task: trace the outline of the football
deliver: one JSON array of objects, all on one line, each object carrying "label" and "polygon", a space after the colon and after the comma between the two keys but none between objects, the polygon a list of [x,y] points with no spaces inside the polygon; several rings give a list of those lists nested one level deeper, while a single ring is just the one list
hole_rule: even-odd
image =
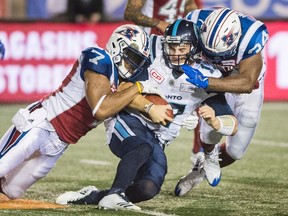
[{"label": "football", "polygon": [[[151,102],[156,105],[165,105],[169,104],[165,99],[160,96],[156,94],[147,94],[143,95],[145,98]],[[174,118],[173,110],[166,109],[168,110],[166,112],[169,117]],[[146,117],[148,117],[147,114]]]}]

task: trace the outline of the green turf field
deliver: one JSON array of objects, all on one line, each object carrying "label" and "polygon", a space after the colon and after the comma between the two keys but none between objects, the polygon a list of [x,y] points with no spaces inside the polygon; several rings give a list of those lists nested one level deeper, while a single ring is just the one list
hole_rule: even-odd
[{"label": "green turf field", "polygon": [[[156,215],[160,216],[171,215],[194,215],[198,216],[233,215],[288,215],[288,103],[264,103],[260,124],[245,157],[241,160],[223,169],[222,180],[218,186],[213,189],[205,182],[185,196],[180,198],[173,196],[174,187],[178,179],[191,168],[191,146],[193,133],[183,129],[179,138],[166,149],[169,166],[168,172],[161,193],[152,200],[138,204],[144,212],[138,213],[117,211],[108,211],[98,210],[96,206],[72,206],[66,209],[48,210],[0,210],[0,215],[46,215],[64,216],[85,215]],[[53,170],[49,173],[47,177],[38,182],[27,191],[25,199],[35,199],[53,202],[59,194],[69,190],[76,190],[88,185],[94,185],[100,189],[109,187],[113,180],[118,159],[111,153],[105,143],[104,129],[102,125],[80,140],[78,144],[70,146]],[[0,131],[1,137],[9,126],[12,116],[21,105],[0,105],[1,120]]]}]

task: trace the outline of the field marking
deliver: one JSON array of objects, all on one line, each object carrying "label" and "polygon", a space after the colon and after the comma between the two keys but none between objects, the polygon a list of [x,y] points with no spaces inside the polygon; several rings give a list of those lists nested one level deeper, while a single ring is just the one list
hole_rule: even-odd
[{"label": "field marking", "polygon": [[112,163],[110,162],[104,161],[90,160],[85,159],[81,159],[80,162],[81,163],[93,165],[108,166],[112,165]]},{"label": "field marking", "polygon": [[288,148],[288,142],[281,142],[269,140],[253,139],[252,142],[253,143],[257,145],[270,146],[281,147]]},{"label": "field marking", "polygon": [[162,212],[153,211],[145,210],[141,210],[141,213],[148,214],[146,215],[161,216],[178,216],[174,214],[166,214]]}]

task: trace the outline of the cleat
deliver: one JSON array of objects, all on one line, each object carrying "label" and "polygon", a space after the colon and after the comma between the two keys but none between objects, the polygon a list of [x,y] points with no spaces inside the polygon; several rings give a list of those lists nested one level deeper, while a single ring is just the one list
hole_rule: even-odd
[{"label": "cleat", "polygon": [[57,197],[56,202],[57,204],[64,205],[71,204],[88,205],[92,205],[92,204],[96,205],[96,199],[99,193],[99,191],[96,187],[92,186],[87,186],[78,191],[69,191],[62,194]]},{"label": "cleat", "polygon": [[208,154],[205,154],[205,160],[203,165],[203,169],[205,172],[205,177],[209,184],[209,185],[214,187],[218,185],[221,179],[221,170],[219,162],[219,149],[218,145],[215,145],[213,151]]},{"label": "cleat", "polygon": [[200,184],[204,179],[205,173],[203,169],[204,157],[204,153],[202,152],[200,152],[196,154],[193,161],[193,165],[192,169],[187,175],[182,177],[178,182],[174,190],[174,194],[177,196],[182,196],[189,192],[190,190]]},{"label": "cleat", "polygon": [[116,191],[114,192],[116,193],[109,194],[105,196],[100,200],[98,205],[99,207],[99,209],[110,210],[108,209],[119,210],[130,210],[139,211],[142,209],[130,202],[124,192]]}]

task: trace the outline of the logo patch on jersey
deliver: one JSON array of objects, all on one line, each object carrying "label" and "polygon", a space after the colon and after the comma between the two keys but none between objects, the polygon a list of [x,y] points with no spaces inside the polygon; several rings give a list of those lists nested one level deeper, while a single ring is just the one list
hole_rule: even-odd
[{"label": "logo patch on jersey", "polygon": [[161,83],[166,79],[153,68],[150,72],[150,76],[158,83],[160,84]]},{"label": "logo patch on jersey", "polygon": [[184,83],[181,83],[180,86],[180,90],[181,92],[185,92],[194,93],[195,91],[195,87],[193,85],[186,83],[188,84]]}]

